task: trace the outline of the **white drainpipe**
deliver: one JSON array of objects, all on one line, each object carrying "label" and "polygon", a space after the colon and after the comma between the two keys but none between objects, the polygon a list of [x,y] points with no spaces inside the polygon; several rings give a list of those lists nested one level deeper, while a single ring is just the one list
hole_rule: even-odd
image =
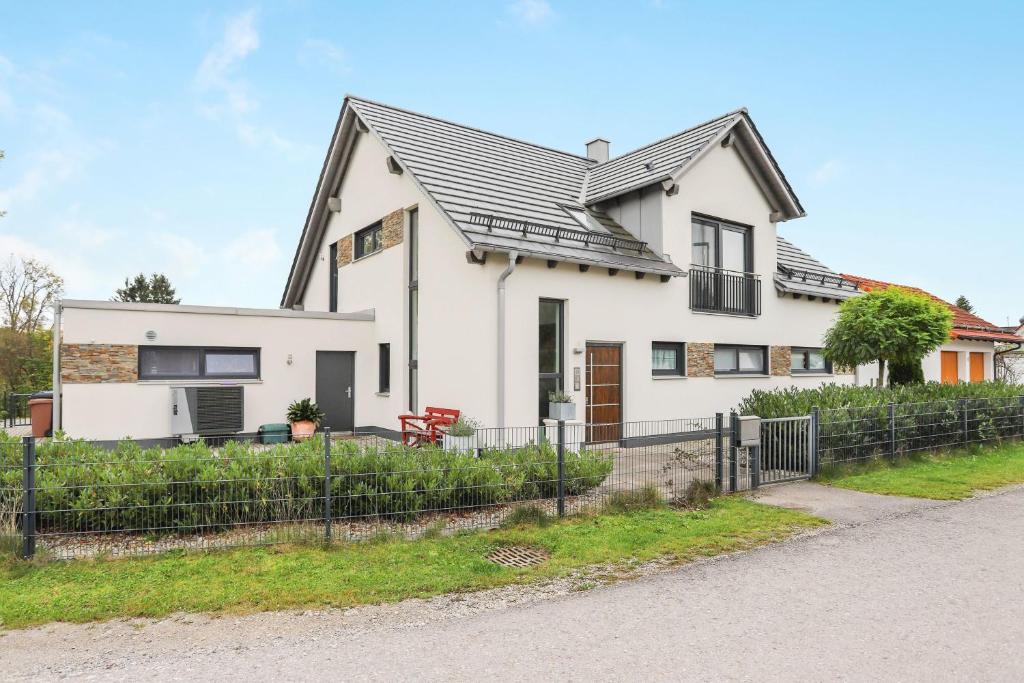
[{"label": "white drainpipe", "polygon": [[506,408],[505,403],[506,389],[505,385],[506,375],[506,281],[515,269],[518,255],[516,251],[508,252],[509,264],[498,278],[497,287],[497,326],[498,344],[497,351],[498,355],[497,364],[497,393],[498,427],[506,427]]},{"label": "white drainpipe", "polygon": [[53,368],[52,383],[53,391],[52,414],[52,429],[54,434],[61,429],[61,381],[60,358],[61,330],[61,316],[62,304],[59,299],[53,306],[54,313],[52,339],[52,364]]}]

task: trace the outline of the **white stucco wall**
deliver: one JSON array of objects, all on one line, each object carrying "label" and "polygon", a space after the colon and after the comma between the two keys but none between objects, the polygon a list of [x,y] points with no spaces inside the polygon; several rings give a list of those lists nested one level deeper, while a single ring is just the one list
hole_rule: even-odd
[{"label": "white stucco wall", "polygon": [[[62,429],[73,437],[97,439],[167,437],[171,432],[171,386],[207,384],[243,384],[245,388],[245,431],[255,431],[260,424],[285,422],[285,410],[292,400],[315,396],[315,351],[355,351],[355,425],[374,425],[377,419],[372,400],[376,382],[376,353],[373,321],[267,315],[233,315],[225,313],[171,312],[171,305],[155,311],[78,308],[66,305],[62,313],[62,342],[66,344],[122,344],[126,345],[260,347],[261,376],[259,380],[153,381],[97,383],[62,383]],[[153,342],[146,340],[145,333],[152,330],[158,335]]]},{"label": "white stucco wall", "polygon": [[[994,379],[994,360],[993,355],[995,346],[993,342],[958,340],[951,340],[935,351],[927,355],[922,361],[922,366],[925,382],[941,382],[941,351],[952,351],[958,353],[958,377],[961,382],[970,382],[970,374],[969,357],[971,352],[979,352],[984,354],[985,381],[990,381]],[[860,385],[872,385],[877,383],[878,363],[872,363],[858,367],[856,373],[856,382]],[[886,373],[886,382],[888,382],[888,367]]]}]

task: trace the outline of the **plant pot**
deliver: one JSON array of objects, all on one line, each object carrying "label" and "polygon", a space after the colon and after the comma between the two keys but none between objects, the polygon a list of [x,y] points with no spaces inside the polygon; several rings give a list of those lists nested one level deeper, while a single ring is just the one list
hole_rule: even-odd
[{"label": "plant pot", "polygon": [[293,441],[302,441],[310,438],[314,435],[316,428],[316,424],[312,421],[305,421],[291,422],[291,433]]},{"label": "plant pot", "polygon": [[562,403],[549,402],[549,418],[555,420],[570,421],[576,419],[576,408],[575,403],[570,402]]},{"label": "plant pot", "polygon": [[468,436],[453,436],[445,434],[443,438],[443,447],[445,451],[460,452],[465,452],[470,451],[475,454],[478,448],[478,442],[476,434]]}]

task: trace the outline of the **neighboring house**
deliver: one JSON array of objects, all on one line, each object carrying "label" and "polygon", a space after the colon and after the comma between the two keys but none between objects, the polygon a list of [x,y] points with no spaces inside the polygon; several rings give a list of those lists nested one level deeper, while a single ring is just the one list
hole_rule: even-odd
[{"label": "neighboring house", "polygon": [[[868,291],[896,287],[924,295],[948,307],[953,314],[953,325],[949,341],[923,359],[922,364],[925,380],[946,383],[990,381],[996,379],[996,354],[1003,344],[1024,342],[1018,334],[1010,332],[921,289],[848,274],[843,274],[844,278],[857,284],[862,291]],[[857,384],[877,384],[877,363],[857,367]]]},{"label": "neighboring house", "polygon": [[777,223],[804,216],[804,209],[745,109],[732,112],[612,159],[606,140],[588,142],[584,157],[350,96],[341,110],[277,312],[65,301],[61,365],[64,429],[84,436],[162,435],[170,431],[167,384],[245,383],[245,430],[282,419],[287,402],[309,395],[326,407],[331,428],[395,430],[399,414],[433,405],[458,408],[489,426],[530,426],[547,417],[547,392],[562,388],[575,399],[580,420],[611,425],[591,438],[617,438],[624,422],[702,416],[728,410],[754,389],[854,382],[854,374],[835,374],[819,350],[840,301],[858,293],[856,286],[777,235]]},{"label": "neighboring house", "polygon": [[996,377],[1003,381],[1024,384],[1024,317],[1022,317],[1015,326],[1004,326],[1001,330],[1022,339],[1015,342],[1008,341],[998,344],[996,354]]}]

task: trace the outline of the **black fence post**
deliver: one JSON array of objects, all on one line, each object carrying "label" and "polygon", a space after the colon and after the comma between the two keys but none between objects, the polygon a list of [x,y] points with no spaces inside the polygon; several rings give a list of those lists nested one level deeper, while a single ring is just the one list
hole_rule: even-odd
[{"label": "black fence post", "polygon": [[1020,431],[1019,436],[1024,438],[1024,395],[1018,397],[1018,401],[1020,406],[1020,412],[1021,416],[1020,423]]},{"label": "black fence post", "polygon": [[559,517],[565,517],[565,464],[564,460],[565,450],[565,421],[559,418],[557,426],[557,513]]},{"label": "black fence post", "polygon": [[734,493],[737,489],[739,448],[738,443],[738,423],[736,411],[730,411],[730,442],[729,481],[729,491]]},{"label": "black fence post", "polygon": [[35,437],[26,435],[23,439],[23,504],[22,527],[23,536],[22,557],[29,560],[34,556],[36,548],[36,466]]},{"label": "black fence post", "polygon": [[811,410],[810,419],[810,445],[811,475],[815,476],[819,473],[820,465],[819,432],[820,426],[820,409],[815,405]]},{"label": "black fence post", "polygon": [[966,448],[968,441],[968,419],[966,403],[966,399],[960,399],[958,402],[958,411],[961,424],[961,440],[962,446]]},{"label": "black fence post", "polygon": [[323,495],[324,495],[324,511],[325,541],[330,542],[332,533],[332,508],[331,485],[331,431],[329,427],[324,427],[324,467],[325,471]]},{"label": "black fence post", "polygon": [[[723,477],[723,467],[724,425],[724,415],[719,411],[715,416],[716,424],[715,476],[715,486],[718,491],[722,491]],[[1022,405],[1024,405],[1024,397],[1022,397]]]},{"label": "black fence post", "polygon": [[748,460],[750,471],[750,480],[752,489],[758,489],[760,485],[760,471],[761,447],[760,446],[750,447]]},{"label": "black fence post", "polygon": [[889,457],[890,461],[895,461],[896,457],[896,421],[895,404],[891,402],[888,405]]}]

